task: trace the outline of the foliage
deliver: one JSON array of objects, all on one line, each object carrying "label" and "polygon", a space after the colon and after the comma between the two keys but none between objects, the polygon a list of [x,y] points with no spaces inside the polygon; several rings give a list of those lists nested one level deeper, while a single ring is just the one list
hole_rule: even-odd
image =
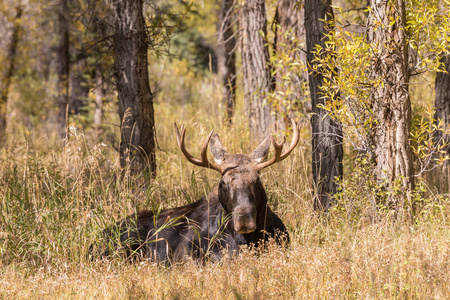
[{"label": "foliage", "polygon": [[284,33],[284,43],[279,45],[282,50],[278,51],[274,49],[274,53],[270,56],[269,64],[271,67],[271,76],[276,78],[276,85],[275,89],[266,95],[267,102],[271,104],[271,113],[277,115],[276,117],[284,119],[305,110],[304,106],[309,101],[308,92],[309,94],[308,84],[304,77],[306,70],[305,62],[301,62],[301,49],[304,48],[304,41],[299,41],[294,32],[295,28]]},{"label": "foliage", "polygon": [[216,59],[213,47],[209,44],[197,30],[193,29],[189,29],[175,35],[171,41],[171,53],[177,58],[186,61],[190,68],[196,73],[202,73],[209,70],[217,73]]},{"label": "foliage", "polygon": [[194,2],[189,5],[189,14],[186,14],[184,18],[180,19],[177,32],[171,36],[171,52],[178,58],[185,60],[194,73],[204,73],[199,75],[205,75],[204,71],[216,71],[215,45],[216,41],[216,30],[217,3],[213,2]]},{"label": "foliage", "polygon": [[[395,211],[386,203],[376,202],[383,191],[370,175],[372,166],[361,152],[370,151],[366,139],[372,125],[369,94],[370,82],[365,75],[370,62],[369,48],[362,35],[349,31],[344,21],[337,23],[328,47],[316,51],[332,54],[324,57],[323,64],[330,64],[338,76],[329,78],[323,96],[338,90],[342,96],[335,107],[325,106],[332,116],[344,121],[347,141],[358,152],[347,151],[345,176],[328,217],[321,218],[314,213],[312,200],[310,132],[308,126],[302,126],[300,143],[292,155],[283,162],[266,170],[261,174],[271,205],[288,227],[292,243],[287,250],[272,245],[265,251],[257,254],[246,248],[239,257],[217,263],[196,264],[189,261],[168,268],[148,261],[131,265],[120,258],[110,261],[87,259],[88,247],[99,238],[103,229],[137,210],[169,208],[189,204],[217,184],[218,174],[189,165],[181,156],[173,135],[173,122],[185,123],[187,128],[187,148],[197,154],[205,137],[214,128],[229,152],[248,153],[254,148],[250,141],[240,93],[232,125],[224,124],[219,116],[224,115],[216,96],[220,94],[216,74],[196,74],[188,61],[164,60],[163,49],[150,57],[151,82],[159,82],[161,91],[155,105],[159,176],[151,183],[141,181],[118,169],[116,147],[118,139],[117,103],[111,100],[105,108],[105,134],[97,140],[91,126],[70,126],[68,139],[63,144],[52,136],[51,114],[54,91],[54,68],[51,48],[57,43],[51,33],[55,20],[45,2],[31,0],[24,35],[19,45],[19,68],[14,79],[10,102],[10,143],[0,151],[0,299],[45,298],[49,299],[124,298],[141,299],[156,298],[203,299],[242,298],[292,299],[361,298],[450,298],[450,230],[450,204],[448,194],[438,194],[421,179],[409,202],[403,204],[405,218],[394,218]],[[431,110],[418,109],[413,112],[413,148],[420,159],[417,163],[429,161],[430,155],[443,147],[430,144],[434,130]],[[201,15],[183,20],[198,39],[213,45],[214,31],[214,3],[202,1],[192,5]],[[441,44],[426,43],[426,39],[439,36],[433,31],[425,32],[431,26],[446,27],[442,19],[422,26],[434,17],[428,14],[426,19],[411,25],[410,30],[421,43],[420,61],[428,63],[415,66],[418,71],[435,68],[433,55],[426,60],[428,49],[442,49]],[[273,60],[282,70],[286,94],[273,95],[278,106],[285,105],[301,66],[287,53],[277,53]],[[87,42],[98,37],[82,34],[75,40],[98,54],[90,57],[89,67],[107,69],[112,62],[107,43],[97,49]],[[417,2],[417,11],[410,9],[408,14],[425,14],[432,2]],[[421,83],[414,87],[422,93],[426,84]],[[402,188],[394,188],[395,196],[403,193]]]},{"label": "foliage", "polygon": [[[327,35],[328,40],[325,49],[317,45],[315,53],[316,58],[315,71],[321,74],[324,78],[324,86],[322,86],[322,97],[326,99],[326,104],[322,108],[326,110],[332,118],[339,120],[342,124],[344,132],[344,139],[352,144],[353,148],[359,151],[370,153],[371,151],[370,133],[374,123],[372,116],[372,104],[370,98],[370,89],[375,83],[370,80],[368,73],[370,66],[370,46],[365,41],[365,37],[358,33],[350,32],[346,30],[341,20],[336,19],[335,23],[328,23],[334,30],[330,30]],[[341,97],[335,97],[338,93]],[[327,99],[335,99],[329,102]]]},{"label": "foliage", "polygon": [[[414,115],[412,122],[411,139],[412,145],[411,145],[413,152],[417,158],[417,162],[421,165],[416,170],[416,176],[420,176],[425,172],[444,164],[449,158],[445,150],[449,143],[446,138],[450,133],[450,128],[445,128],[442,120],[434,120],[434,110],[432,109],[420,108]],[[436,136],[440,136],[439,140],[436,140]]]},{"label": "foliage", "polygon": [[42,120],[48,117],[46,110],[50,107],[49,98],[52,94],[53,90],[51,79],[51,66],[52,58],[51,48],[54,44],[53,38],[41,29],[45,26],[49,31],[53,30],[53,19],[50,17],[43,18],[42,14],[47,12],[48,8],[48,3],[38,0],[24,2],[5,1],[0,4],[0,26],[3,30],[4,36],[0,45],[0,81],[3,81],[8,63],[5,62],[7,50],[10,46],[12,30],[12,24],[15,14],[15,7],[21,6],[23,13],[21,19],[17,20],[19,28],[18,35],[18,40],[14,64],[12,81],[9,96],[10,107],[19,108],[11,114],[8,107],[8,118],[13,118],[11,124],[17,122],[14,119],[18,114],[17,119],[23,118],[26,126],[29,129],[39,125]]},{"label": "foliage", "polygon": [[[352,148],[358,152],[373,156],[373,130],[378,121],[374,119],[372,108],[371,90],[376,86],[382,84],[382,78],[370,78],[372,63],[378,54],[375,46],[368,42],[366,35],[348,29],[348,20],[336,18],[335,23],[328,21],[329,28],[333,28],[327,34],[328,40],[324,48],[316,47],[316,71],[325,76],[325,83],[322,89],[324,99],[331,99],[339,93],[341,97],[333,101],[327,101],[323,108],[328,111],[330,116],[340,121],[343,125],[345,141],[351,144]],[[448,34],[450,30],[450,11],[448,5],[438,5],[440,1],[406,1],[407,11],[407,41],[410,47],[410,57],[409,74],[414,75],[427,71],[436,71],[442,67],[439,63],[439,58],[445,53],[449,51],[450,41]],[[423,144],[425,131],[428,137],[433,135],[432,130],[442,130],[435,126],[428,127],[414,126],[411,138],[413,144]],[[443,146],[432,145],[432,138],[429,138],[427,144],[428,154],[424,153],[425,148],[421,146],[415,152],[422,166],[428,166],[429,162],[423,161],[431,158],[432,154]],[[420,168],[419,174],[423,172],[424,168]],[[343,15],[342,9],[338,15]]]},{"label": "foliage", "polygon": [[330,218],[335,221],[350,226],[365,226],[368,224],[375,224],[380,222],[391,221],[422,224],[432,220],[442,213],[447,214],[448,204],[448,200],[428,188],[426,183],[423,178],[419,177],[414,190],[409,198],[405,201],[401,203],[391,203],[390,199],[401,199],[405,191],[402,184],[402,178],[398,178],[390,189],[385,189],[385,182],[379,182],[374,176],[372,170],[373,166],[367,158],[362,157],[357,159],[351,171],[352,176],[340,180],[340,189],[338,193],[333,196],[333,205],[330,210]]},{"label": "foliage", "polygon": [[411,49],[410,54],[411,59],[410,64],[410,71],[413,76],[430,70],[437,70],[441,67],[439,64],[440,57],[445,53],[450,53],[450,37],[449,33],[450,27],[450,1],[430,0],[425,1],[415,0],[406,0],[407,17],[407,41]]}]

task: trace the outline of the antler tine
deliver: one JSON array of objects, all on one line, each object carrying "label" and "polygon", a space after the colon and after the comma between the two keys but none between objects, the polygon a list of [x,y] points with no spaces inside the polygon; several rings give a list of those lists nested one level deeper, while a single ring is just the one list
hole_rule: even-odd
[{"label": "antler tine", "polygon": [[274,137],[272,137],[272,142],[275,151],[274,156],[271,160],[258,164],[258,169],[260,170],[280,161],[284,160],[292,151],[296,146],[298,144],[299,138],[299,124],[296,124],[294,120],[292,119],[291,118],[292,127],[294,131],[294,135],[290,145],[286,152],[282,154],[281,155],[286,138],[284,137],[282,142],[278,143],[276,141]]},{"label": "antler tine", "polygon": [[213,133],[213,130],[211,131],[205,140],[202,146],[201,153],[201,160],[198,159],[194,157],[186,150],[184,141],[185,135],[185,129],[184,125],[185,124],[181,125],[181,135],[175,122],[174,125],[177,138],[177,142],[180,149],[188,161],[195,165],[202,167],[209,168],[220,171],[220,169],[216,165],[212,164],[208,161],[207,154],[207,148],[211,137]]},{"label": "antler tine", "polygon": [[205,168],[206,167],[218,170],[217,169],[216,166],[211,164],[208,159],[207,156],[207,150],[209,142],[214,131],[215,130],[212,130],[207,137],[204,142],[202,146],[201,153],[201,160],[206,164]]}]

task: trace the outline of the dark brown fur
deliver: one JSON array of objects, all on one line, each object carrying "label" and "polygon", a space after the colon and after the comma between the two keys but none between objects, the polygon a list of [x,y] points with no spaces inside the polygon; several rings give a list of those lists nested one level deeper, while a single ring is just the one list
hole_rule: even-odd
[{"label": "dark brown fur", "polygon": [[271,142],[267,139],[250,155],[239,154],[231,155],[224,150],[217,135],[211,135],[211,151],[220,168],[222,175],[220,183],[206,196],[189,205],[160,211],[159,213],[147,210],[138,212],[118,222],[111,228],[105,230],[104,236],[108,242],[102,253],[107,256],[120,249],[129,257],[140,254],[157,261],[179,261],[189,257],[196,259],[210,258],[216,260],[220,259],[224,253],[231,255],[237,253],[242,245],[251,245],[258,246],[273,236],[278,243],[288,242],[289,238],[286,228],[281,220],[268,206],[266,194],[258,173],[258,165],[266,156]]}]

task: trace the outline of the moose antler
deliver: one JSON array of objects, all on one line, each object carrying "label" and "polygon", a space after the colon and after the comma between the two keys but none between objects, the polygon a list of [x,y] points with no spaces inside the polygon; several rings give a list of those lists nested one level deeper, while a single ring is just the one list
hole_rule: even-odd
[{"label": "moose antler", "polygon": [[214,130],[211,131],[204,142],[201,149],[201,160],[194,157],[186,150],[184,142],[185,134],[185,128],[183,123],[181,126],[181,134],[175,122],[174,124],[177,138],[177,142],[182,152],[189,162],[193,164],[201,167],[210,168],[222,172],[221,168],[217,165],[213,164],[208,161],[207,155],[207,151],[208,145]]},{"label": "moose antler", "polygon": [[294,131],[294,135],[290,146],[285,153],[281,154],[286,139],[284,136],[282,142],[278,143],[273,136],[271,138],[275,153],[274,152],[274,156],[271,160],[261,163],[260,162],[257,166],[258,170],[261,170],[273,164],[281,161],[285,159],[292,151],[296,146],[298,144],[299,138],[299,124],[295,123],[294,119],[291,119],[292,125],[292,127]]}]

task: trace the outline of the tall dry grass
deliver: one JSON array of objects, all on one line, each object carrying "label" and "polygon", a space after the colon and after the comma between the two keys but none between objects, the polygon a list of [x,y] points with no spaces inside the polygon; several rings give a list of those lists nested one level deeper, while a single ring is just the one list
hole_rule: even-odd
[{"label": "tall dry grass", "polygon": [[[0,156],[0,297],[8,299],[38,298],[43,299],[84,299],[88,298],[129,299],[167,298],[174,299],[319,299],[327,298],[401,299],[450,299],[450,203],[447,196],[437,194],[430,188],[417,195],[415,218],[396,219],[382,210],[374,212],[365,206],[373,198],[364,181],[364,173],[357,173],[347,167],[345,191],[327,217],[317,216],[312,209],[312,182],[310,176],[310,139],[307,119],[303,120],[302,141],[289,158],[261,173],[271,205],[288,227],[292,240],[289,248],[283,249],[273,245],[259,254],[247,249],[236,259],[200,264],[190,261],[166,267],[147,260],[132,265],[119,259],[89,261],[86,256],[89,246],[106,226],[138,210],[161,206],[165,209],[190,203],[210,190],[218,181],[219,174],[190,165],[181,155],[174,138],[173,122],[185,123],[187,130],[187,148],[196,154],[209,129],[214,128],[230,153],[250,152],[259,141],[250,141],[244,116],[239,110],[231,126],[221,121],[223,110],[214,100],[218,89],[203,82],[194,87],[198,94],[190,101],[182,103],[161,96],[155,109],[159,149],[157,153],[158,177],[150,183],[123,174],[117,167],[117,154],[108,143],[95,141],[88,130],[85,134],[71,126],[70,135],[63,148],[44,141],[46,132],[34,133],[33,138],[19,132],[7,148],[2,148]],[[377,218],[366,218],[367,214],[377,213]],[[349,155],[346,166],[354,159]]]}]

